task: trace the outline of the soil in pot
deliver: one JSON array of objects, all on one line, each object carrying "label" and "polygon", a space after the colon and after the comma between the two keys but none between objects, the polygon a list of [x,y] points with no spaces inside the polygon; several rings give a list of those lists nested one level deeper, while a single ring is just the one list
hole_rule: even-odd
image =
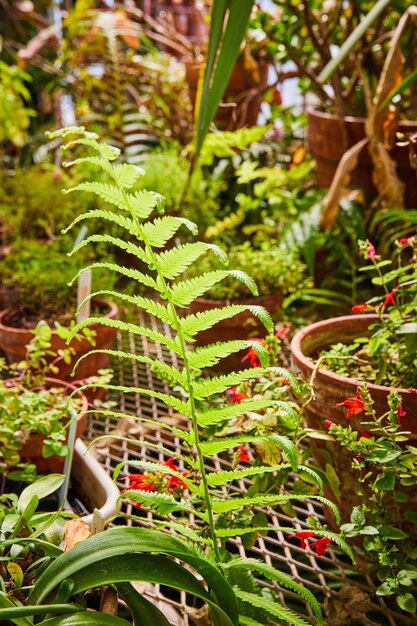
[{"label": "soil in pot", "polygon": [[[30,312],[25,312],[20,309],[6,309],[0,313],[0,347],[6,355],[9,363],[20,361],[25,358],[27,345],[33,337],[31,330],[39,320],[39,316],[35,316]],[[58,370],[57,376],[63,380],[71,381],[75,379],[71,375],[74,363],[78,358],[94,349],[103,348],[110,348],[117,333],[116,329],[96,323],[89,327],[96,333],[94,340],[97,345],[93,346],[86,338],[72,340],[70,345],[76,352],[70,365],[61,360],[56,363]],[[110,357],[105,354],[92,354],[83,360],[77,368],[75,380],[84,379],[97,374],[98,370],[109,368]],[[106,317],[112,319],[118,319],[118,307],[112,302],[95,297],[92,304]],[[68,347],[65,340],[60,338],[57,333],[53,330],[51,342],[51,350],[56,353]],[[68,322],[74,317],[67,316]]]}]

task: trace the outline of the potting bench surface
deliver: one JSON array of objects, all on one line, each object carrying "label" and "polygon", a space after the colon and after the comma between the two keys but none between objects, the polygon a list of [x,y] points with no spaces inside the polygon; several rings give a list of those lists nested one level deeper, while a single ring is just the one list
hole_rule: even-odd
[{"label": "potting bench surface", "polygon": [[[296,518],[290,517],[277,508],[265,509],[272,530],[264,537],[259,536],[256,543],[250,550],[245,549],[239,537],[230,540],[230,549],[237,554],[264,560],[311,590],[318,600],[324,603],[328,626],[410,626],[417,621],[396,610],[394,603],[388,606],[384,599],[372,597],[373,586],[369,575],[356,572],[349,558],[337,549],[328,549],[325,556],[319,557],[311,550],[301,548],[297,539],[292,539],[275,528],[284,526],[302,530],[309,528],[305,520],[311,514],[325,522],[321,503],[311,500],[295,504]],[[128,466],[132,460],[167,461],[162,451],[144,445],[145,440],[170,450],[173,457],[181,454],[181,441],[173,434],[157,425],[162,422],[184,426],[185,418],[156,398],[130,393],[113,392],[108,396],[126,416],[117,422],[114,418],[94,415],[90,419],[85,437],[89,440],[105,435],[95,446],[95,453],[109,473],[121,462],[126,463],[125,473],[138,472],[138,466]],[[194,606],[186,593],[168,591],[158,585],[138,584],[139,588],[147,593],[166,615],[172,626],[187,626],[204,624],[204,607]],[[115,372],[115,384],[130,387],[146,388],[169,394],[168,387],[153,375],[148,365],[132,361],[115,360],[112,365]],[[147,355],[176,367],[178,357],[163,347],[156,347],[144,338],[132,336],[117,337],[117,349],[126,349],[133,353]],[[315,623],[312,613],[299,596],[271,583],[271,587],[278,593],[282,603],[306,617],[311,624]],[[152,526],[153,514],[143,509],[138,509],[126,499],[121,506],[122,513],[139,515],[141,525]],[[139,322],[169,334],[169,328],[160,329],[158,320],[147,317]],[[230,463],[220,457],[214,459],[214,470],[230,469]],[[134,421],[136,416],[153,420],[151,424]],[[137,523],[127,519],[128,524]],[[190,515],[190,523],[195,522]]]}]

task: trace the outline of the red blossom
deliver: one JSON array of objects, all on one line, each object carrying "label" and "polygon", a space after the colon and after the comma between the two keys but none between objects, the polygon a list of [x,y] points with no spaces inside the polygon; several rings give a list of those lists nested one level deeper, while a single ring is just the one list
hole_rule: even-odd
[{"label": "red blossom", "polygon": [[366,304],[359,304],[352,306],[352,308],[351,309],[353,313],[360,313],[366,310],[373,310],[371,309],[373,308]]},{"label": "red blossom", "polygon": [[333,421],[329,420],[325,420],[325,422],[324,423],[326,428],[330,428],[332,426],[336,424]]},{"label": "red blossom", "polygon": [[[187,489],[187,486],[181,478],[176,476],[170,476],[169,479],[167,487],[168,487],[168,490],[171,490],[179,488],[183,489]],[[182,472],[182,476],[186,477],[188,474],[188,472]]]},{"label": "red blossom", "polygon": [[244,444],[240,445],[239,450],[238,463],[251,462],[251,458],[250,457],[246,451]]},{"label": "red blossom", "polygon": [[275,337],[278,338],[287,338],[288,334],[290,330],[288,327],[284,327],[279,329],[275,332]]},{"label": "red blossom", "polygon": [[178,469],[176,465],[175,464],[175,457],[170,457],[164,464],[164,465],[175,471],[178,471]]},{"label": "red blossom", "polygon": [[315,550],[318,556],[324,556],[326,551],[327,545],[333,542],[332,538],[323,537],[318,540],[317,541],[310,544],[311,549]]},{"label": "red blossom", "polygon": [[360,436],[358,437],[358,441],[361,437],[362,438],[370,439],[371,437],[371,435],[365,431],[360,431]]},{"label": "red blossom", "polygon": [[368,259],[371,259],[376,257],[377,256],[375,247],[374,246],[368,239],[366,243],[367,243],[366,254]]},{"label": "red blossom", "polygon": [[229,389],[226,392],[229,397],[230,402],[231,404],[243,402],[241,401],[248,399],[248,397],[245,393],[237,391],[237,387],[233,387]]},{"label": "red blossom", "polygon": [[397,411],[397,420],[398,424],[401,424],[401,418],[405,417],[407,413],[406,412],[403,408],[402,404],[400,404]]},{"label": "red blossom", "polygon": [[[244,361],[249,359],[251,367],[256,367],[260,366],[260,361],[258,355],[254,349],[253,347],[250,347],[247,353],[243,358],[242,356],[241,362],[245,362]],[[262,341],[259,339],[254,339],[254,340],[258,341]]]},{"label": "red blossom", "polygon": [[403,246],[412,244],[414,242],[415,236],[411,236],[406,238],[401,238],[400,241],[400,245],[402,245]]},{"label": "red blossom", "polygon": [[396,304],[395,299],[395,295],[398,289],[398,286],[396,287],[386,295],[383,303],[383,307],[385,308],[389,305],[387,304],[392,304],[394,307]]},{"label": "red blossom", "polygon": [[355,397],[347,398],[342,402],[335,405],[338,406],[346,406],[348,409],[346,416],[348,418],[354,415],[360,414],[363,410],[365,405],[364,401],[359,398],[358,391]]},{"label": "red blossom", "polygon": [[[129,483],[128,487],[121,492],[123,493],[127,491],[134,490],[149,492],[152,491],[156,488],[156,483],[151,481],[153,479],[143,474],[129,474],[126,479]],[[140,503],[135,503],[136,508],[141,508],[142,504]]]},{"label": "red blossom", "polygon": [[319,536],[313,531],[297,531],[297,532],[293,534],[288,536],[289,539],[294,538],[296,538],[295,537],[300,539],[300,544],[301,548],[305,549],[309,546],[307,539]]}]

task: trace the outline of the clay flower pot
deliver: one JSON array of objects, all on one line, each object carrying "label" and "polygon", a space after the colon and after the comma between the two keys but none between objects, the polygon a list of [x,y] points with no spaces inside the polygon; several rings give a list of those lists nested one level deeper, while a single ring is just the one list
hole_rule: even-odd
[{"label": "clay flower pot", "polygon": [[[325,431],[324,421],[329,420],[345,427],[349,425],[355,430],[366,432],[368,427],[360,425],[364,415],[352,415],[348,420],[345,406],[335,406],[348,398],[355,397],[357,388],[363,381],[338,375],[323,368],[316,369],[316,357],[321,351],[338,342],[348,343],[358,337],[372,335],[367,328],[379,318],[375,314],[335,317],[312,324],[297,333],[291,342],[291,360],[293,372],[308,382],[313,382],[314,400],[304,409],[307,426],[312,429]],[[312,447],[315,461],[324,471],[327,463],[331,464],[340,480],[341,498],[337,503],[341,510],[343,522],[347,522],[353,507],[357,504],[357,481],[351,469],[352,457],[337,443],[325,440],[311,439],[310,443]],[[417,390],[398,388],[402,398],[402,406],[406,414],[401,420],[402,430],[410,431],[409,440],[417,440],[417,422],[415,418],[417,409]],[[377,416],[383,415],[388,410],[387,397],[394,388],[368,383],[368,387]],[[334,495],[327,487],[328,497],[334,500]]]},{"label": "clay flower pot", "polygon": [[[45,436],[39,433],[31,433],[23,446],[19,451],[22,462],[29,462],[35,464],[38,472],[46,472],[46,471],[58,473],[62,472],[66,458],[57,455],[47,458],[42,457],[42,452]],[[77,416],[76,437],[80,437],[85,430],[87,419],[88,402],[87,398],[81,391],[77,390],[76,395],[81,401],[81,407]],[[62,380],[51,378],[46,378],[46,388],[60,387],[64,387],[70,395],[76,389],[74,386]]]},{"label": "clay flower pot", "polygon": [[[0,346],[10,363],[23,360],[26,354],[26,346],[33,337],[32,330],[16,328],[7,324],[15,313],[15,309],[6,309],[0,313]],[[92,350],[102,348],[110,348],[118,330],[96,323],[88,327],[96,333],[94,340],[96,345],[92,346],[88,340],[83,338],[79,341],[75,338],[70,345],[76,352],[71,363],[67,364],[62,360],[56,363],[59,371],[57,375],[61,380],[71,381],[75,380],[71,375],[74,364],[78,358]],[[110,359],[109,355],[103,354],[93,354],[83,360],[76,371],[75,379],[84,379],[96,375],[99,369],[105,369],[109,367]],[[94,298],[91,304],[105,311],[104,318],[118,319],[118,308],[116,304],[101,298]],[[56,353],[60,350],[67,347],[65,340],[60,338],[57,333],[52,331],[51,350]]]}]

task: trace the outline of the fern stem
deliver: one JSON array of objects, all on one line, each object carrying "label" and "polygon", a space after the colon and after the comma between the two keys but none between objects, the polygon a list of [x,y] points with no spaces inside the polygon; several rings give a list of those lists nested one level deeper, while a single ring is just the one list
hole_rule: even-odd
[{"label": "fern stem", "polygon": [[159,278],[162,289],[165,293],[174,322],[173,326],[179,339],[180,345],[181,356],[184,362],[190,405],[190,415],[192,422],[195,448],[197,452],[198,463],[203,487],[209,527],[211,537],[216,558],[219,563],[221,559],[218,542],[215,529],[215,524],[210,491],[209,491],[204,462],[204,456],[201,450],[194,395],[193,384],[191,373],[191,368],[187,356],[186,344],[181,329],[180,319],[174,303],[170,295],[167,283],[164,276],[160,271],[156,256],[152,246],[148,243],[147,238],[140,222],[134,212],[124,189],[118,182],[116,177],[114,177],[115,182],[123,196],[132,218],[136,225],[152,263]]}]

